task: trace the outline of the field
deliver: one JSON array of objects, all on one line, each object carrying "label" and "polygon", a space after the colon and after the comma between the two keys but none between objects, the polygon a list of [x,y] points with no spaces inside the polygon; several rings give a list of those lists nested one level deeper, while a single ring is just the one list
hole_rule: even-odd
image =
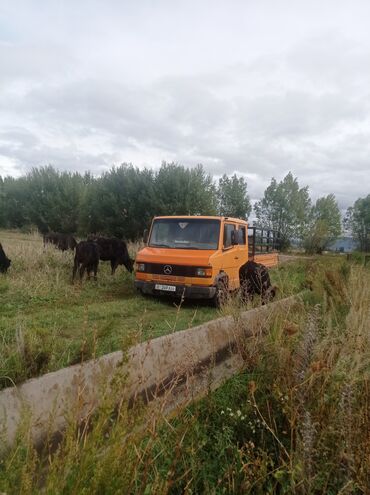
[{"label": "field", "polygon": [[[208,302],[184,302],[179,308],[179,303],[170,299],[158,299],[139,295],[133,285],[133,276],[120,266],[115,275],[111,277],[109,261],[100,264],[98,282],[88,281],[71,283],[73,252],[59,252],[52,244],[44,248],[41,237],[37,234],[24,234],[17,232],[1,231],[0,239],[8,256],[13,262],[7,276],[0,276],[1,305],[0,310],[0,353],[2,357],[0,364],[0,389],[31,377],[126,347],[131,343],[152,338],[196,325],[219,316],[219,312]],[[299,291],[303,273],[297,270],[296,278],[288,281],[284,279],[284,269],[274,275],[281,289],[280,296]],[[131,256],[135,255],[138,245],[130,246]]]},{"label": "field", "polygon": [[[215,317],[215,309],[208,305],[184,304],[180,312],[172,300],[160,300],[139,296],[133,286],[133,276],[120,266],[115,275],[111,277],[109,263],[100,263],[98,282],[90,281],[71,283],[73,256],[71,252],[61,252],[50,245],[44,250],[41,237],[37,234],[23,234],[11,232],[1,232],[0,239],[12,263],[9,274],[0,278],[1,307],[0,312],[0,351],[2,358],[0,365],[0,387],[49,371],[84,360],[125,347],[131,342],[152,338],[173,331],[190,327]],[[131,248],[132,256],[137,246]]]},{"label": "field", "polygon": [[[148,420],[144,407],[129,413],[123,405],[118,411],[111,397],[106,397],[106,404],[94,419],[91,428],[76,435],[76,426],[73,421],[57,451],[34,451],[28,440],[27,421],[22,426],[17,444],[0,463],[0,493],[141,493],[145,494],[246,493],[327,494],[370,493],[370,270],[359,263],[348,263],[344,257],[325,256],[285,264],[270,273],[279,287],[279,298],[309,287],[311,291],[305,297],[299,310],[278,322],[272,322],[270,334],[245,344],[256,351],[246,358],[246,371],[226,382],[221,388],[171,418],[164,418],[161,411],[154,411]],[[126,347],[132,343],[188,327],[219,316],[220,312],[206,304],[188,303],[177,306],[172,301],[143,298],[134,292],[132,276],[120,268],[112,279],[107,265],[101,268],[98,282],[70,283],[72,256],[49,247],[44,252],[39,235],[0,231],[0,240],[13,263],[8,275],[0,277],[0,363],[1,387],[87,358]],[[236,298],[221,310],[222,314],[236,314],[244,308]]]}]

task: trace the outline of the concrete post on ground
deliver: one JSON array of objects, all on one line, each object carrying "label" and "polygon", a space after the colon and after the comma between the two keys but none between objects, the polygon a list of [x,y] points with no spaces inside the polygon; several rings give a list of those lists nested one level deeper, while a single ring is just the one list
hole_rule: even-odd
[{"label": "concrete post on ground", "polygon": [[24,416],[30,420],[30,430],[33,442],[37,445],[47,437],[64,431],[72,411],[77,411],[75,420],[82,421],[94,412],[102,401],[102,390],[110,387],[113,379],[119,375],[122,379],[122,386],[117,395],[117,401],[125,400],[130,408],[137,399],[147,404],[163,400],[164,411],[168,412],[206,394],[209,389],[214,389],[243,368],[246,346],[252,345],[252,337],[269,330],[271,321],[279,315],[284,319],[292,307],[300,302],[300,297],[294,296],[252,310],[240,313],[236,318],[229,316],[220,318],[190,329],[177,332],[136,345],[129,350],[126,356],[120,351],[77,365],[62,369],[28,381],[21,385],[8,388],[0,392],[0,450],[9,447],[14,443],[18,429]]}]

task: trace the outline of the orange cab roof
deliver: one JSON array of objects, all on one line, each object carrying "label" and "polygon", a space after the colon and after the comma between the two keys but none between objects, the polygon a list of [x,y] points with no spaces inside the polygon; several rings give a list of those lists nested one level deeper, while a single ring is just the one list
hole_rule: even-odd
[{"label": "orange cab roof", "polygon": [[154,220],[159,219],[181,218],[211,219],[216,220],[228,220],[234,222],[247,224],[249,223],[245,220],[240,219],[231,217],[223,216],[211,216],[191,215],[172,215],[170,216],[160,216],[154,217],[153,221]]}]

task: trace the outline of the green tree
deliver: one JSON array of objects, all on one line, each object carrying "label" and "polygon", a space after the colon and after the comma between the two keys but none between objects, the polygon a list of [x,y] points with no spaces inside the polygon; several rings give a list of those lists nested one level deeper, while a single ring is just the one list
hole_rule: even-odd
[{"label": "green tree", "polygon": [[354,238],[358,241],[359,247],[362,251],[370,251],[370,194],[363,198],[357,199],[353,206],[348,208],[345,219],[344,226],[351,231]]},{"label": "green tree", "polygon": [[188,209],[192,214],[211,215],[217,215],[217,193],[213,178],[210,174],[206,173],[202,165],[198,164],[197,166],[189,170],[190,176],[188,194]]},{"label": "green tree", "polygon": [[264,197],[255,204],[255,211],[259,226],[264,228],[276,230],[280,232],[281,248],[284,249],[290,245],[290,241],[294,238],[302,239],[307,228],[309,220],[309,215],[311,207],[311,201],[309,195],[307,186],[300,188],[297,180],[290,171],[283,180],[278,183],[274,177],[264,193]]},{"label": "green tree", "polygon": [[4,180],[1,175],[0,178],[0,228],[4,228],[6,226],[5,219],[5,187]]},{"label": "green tree", "polygon": [[334,194],[330,194],[325,197],[319,198],[311,209],[310,222],[305,239],[304,244],[307,252],[314,253],[321,253],[333,241],[341,234],[341,216],[339,208],[335,198]]},{"label": "green tree", "polygon": [[247,181],[242,177],[238,177],[235,173],[231,178],[224,174],[219,180],[218,190],[219,202],[219,209],[220,215],[233,217],[247,219],[251,211],[251,206],[248,194],[247,193]]},{"label": "green tree", "polygon": [[95,178],[89,173],[82,175],[78,173],[60,172],[51,166],[35,168],[27,175],[16,179],[10,177],[0,178],[0,225],[17,228],[32,224],[37,226],[42,233],[50,230],[62,232],[78,232],[83,235],[93,232],[135,239],[141,236],[144,228],[148,227],[153,216],[161,214],[217,214],[217,200],[216,189],[211,176],[207,174],[201,165],[190,169],[180,165],[163,163],[157,173],[147,169],[141,170],[129,164],[124,164],[105,173],[101,177]]},{"label": "green tree", "polygon": [[100,179],[96,179],[92,177],[90,181],[82,189],[80,201],[78,221],[78,233],[82,236],[90,233],[99,232],[99,231],[103,224],[99,216],[99,185]]},{"label": "green tree", "polygon": [[141,171],[130,164],[124,164],[118,167],[114,167],[99,178],[92,181],[84,191],[81,202],[80,219],[80,233],[96,232],[134,240],[140,237],[144,229],[149,224],[154,212],[155,195],[154,184],[154,175],[151,170],[145,169]]},{"label": "green tree", "polygon": [[27,193],[25,199],[30,222],[38,227],[41,232],[46,232],[50,230],[61,232],[76,232],[78,227],[78,213],[80,200],[84,183],[83,177],[79,173],[59,172],[51,166],[46,167],[35,168],[26,176]]},{"label": "green tree", "polygon": [[191,169],[175,163],[168,164],[163,162],[155,177],[156,204],[155,208],[156,214],[169,215],[195,215],[199,214],[208,215],[217,214],[217,209],[216,190],[211,176],[206,173],[202,165],[196,167]]},{"label": "green tree", "polygon": [[28,185],[25,177],[21,177],[16,179],[11,177],[5,177],[3,180],[3,209],[2,213],[4,226],[10,228],[19,228],[27,226],[30,224],[30,220],[28,212]]}]

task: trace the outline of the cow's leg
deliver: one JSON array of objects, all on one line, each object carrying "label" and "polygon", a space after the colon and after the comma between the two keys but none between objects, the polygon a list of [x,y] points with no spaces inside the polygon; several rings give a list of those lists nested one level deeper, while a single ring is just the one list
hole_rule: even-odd
[{"label": "cow's leg", "polygon": [[86,266],[83,262],[80,267],[79,276],[80,274],[80,281],[82,281],[86,267]]},{"label": "cow's leg", "polygon": [[115,260],[111,260],[111,275],[114,275],[116,270],[118,266],[118,261],[114,259]]},{"label": "cow's leg", "polygon": [[97,281],[97,277],[98,263],[95,263],[94,266],[94,280]]},{"label": "cow's leg", "polygon": [[76,258],[77,257],[75,257],[73,269],[72,278],[72,283],[75,279],[75,278],[78,268],[78,262]]}]

